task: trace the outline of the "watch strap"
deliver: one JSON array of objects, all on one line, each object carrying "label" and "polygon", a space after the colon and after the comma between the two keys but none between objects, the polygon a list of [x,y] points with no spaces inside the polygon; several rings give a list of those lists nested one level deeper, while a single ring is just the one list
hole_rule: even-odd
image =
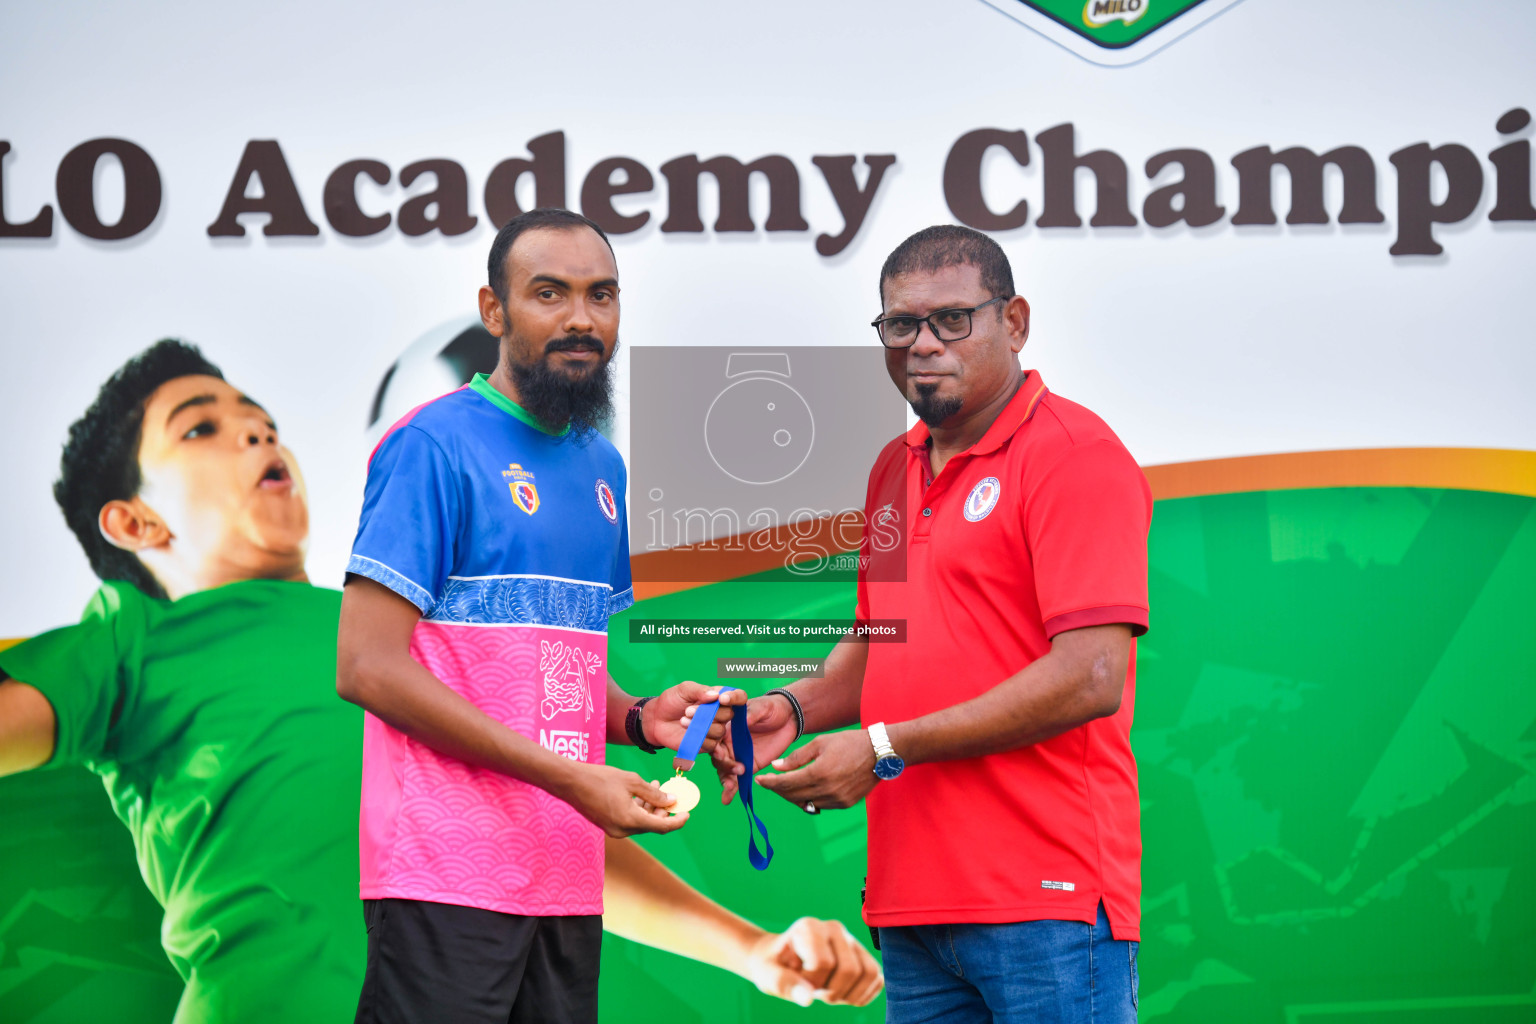
[{"label": "watch strap", "polygon": [[628,710],[625,720],[625,727],[626,733],[632,744],[644,753],[653,754],[660,748],[648,742],[644,735],[643,729],[642,714],[644,706],[656,697],[648,696],[638,699]]},{"label": "watch strap", "polygon": [[868,732],[877,760],[896,756],[889,739],[887,728],[883,722],[877,722],[868,727]]}]

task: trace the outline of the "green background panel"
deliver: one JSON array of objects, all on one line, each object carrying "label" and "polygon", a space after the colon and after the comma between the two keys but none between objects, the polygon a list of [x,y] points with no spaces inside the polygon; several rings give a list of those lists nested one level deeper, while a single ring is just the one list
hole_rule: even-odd
[{"label": "green background panel", "polygon": [[[1150,545],[1152,630],[1140,643],[1135,745],[1141,772],[1145,848],[1141,1019],[1197,1024],[1489,1024],[1536,1019],[1536,674],[1528,652],[1536,605],[1536,500],[1508,495],[1413,489],[1328,489],[1176,499],[1157,503]],[[0,780],[0,1019],[13,1022],[168,1021],[179,987],[157,945],[158,912],[139,879],[128,840],[92,776],[63,770]],[[781,928],[803,913],[844,919],[856,935],[864,849],[862,811],[805,816],[765,793],[762,808],[777,854],[766,875],[749,868],[743,812],[712,803],[707,799],[683,832],[643,842],[692,884],[766,927]],[[629,644],[626,617],[837,617],[851,614],[851,585],[781,581],[770,576],[647,600],[614,624],[610,648],[614,674],[639,690],[687,678],[712,682],[718,656],[815,656],[825,649],[804,644]],[[880,1021],[884,1009],[794,1008],[716,970],[607,936],[601,996],[607,1019],[633,1021]],[[611,760],[659,778],[667,762],[618,747]]]}]

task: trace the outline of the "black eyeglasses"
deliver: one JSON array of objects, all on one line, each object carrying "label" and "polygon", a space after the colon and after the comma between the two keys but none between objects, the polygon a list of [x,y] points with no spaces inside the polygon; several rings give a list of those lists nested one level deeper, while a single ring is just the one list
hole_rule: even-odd
[{"label": "black eyeglasses", "polygon": [[904,349],[915,344],[922,324],[926,322],[934,336],[940,341],[949,342],[963,340],[971,334],[973,315],[976,311],[1000,302],[1005,302],[1013,296],[998,296],[976,306],[940,309],[924,317],[902,315],[879,318],[872,322],[883,345],[891,349]]}]

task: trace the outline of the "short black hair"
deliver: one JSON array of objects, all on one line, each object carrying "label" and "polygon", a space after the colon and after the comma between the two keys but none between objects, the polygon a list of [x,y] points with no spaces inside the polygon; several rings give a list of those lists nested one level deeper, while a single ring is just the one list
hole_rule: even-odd
[{"label": "short black hair", "polygon": [[613,252],[611,241],[600,226],[585,216],[563,208],[541,207],[517,215],[500,228],[492,244],[488,259],[488,284],[503,304],[507,301],[508,293],[505,264],[508,255],[516,239],[524,232],[536,229],[568,229],[585,226],[595,232]]},{"label": "short black hair", "polygon": [[144,410],[148,398],[162,385],[181,376],[204,375],[224,379],[221,370],[205,358],[197,347],[175,339],[162,339],[129,360],[111,375],[81,418],[71,425],[60,463],[60,476],[53,486],[54,497],[87,556],[94,572],[100,579],[126,581],[152,597],[166,598],[165,591],[136,555],[115,546],[103,537],[98,524],[101,509],[110,501],[132,499],[142,485],[138,456]]},{"label": "short black hair", "polygon": [[994,297],[1012,297],[1015,293],[1010,263],[1001,246],[989,236],[979,231],[959,225],[935,225],[918,231],[899,244],[889,255],[882,266],[879,282],[882,309],[884,304],[884,285],[891,277],[914,272],[933,272],[953,265],[972,265],[978,269],[983,287]]}]

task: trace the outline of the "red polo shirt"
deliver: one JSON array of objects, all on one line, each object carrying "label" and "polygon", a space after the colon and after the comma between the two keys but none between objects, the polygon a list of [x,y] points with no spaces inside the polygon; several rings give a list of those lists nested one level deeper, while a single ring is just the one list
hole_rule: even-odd
[{"label": "red polo shirt", "polygon": [[[976,446],[951,458],[935,479],[930,469],[928,428],[921,423],[883,449],[870,475],[857,616],[908,620],[906,643],[870,643],[860,706],[863,724],[903,722],[972,699],[1020,671],[1050,650],[1051,637],[1069,629],[1126,622],[1138,636],[1148,627],[1146,544],[1153,502],[1144,474],[1110,428],[1089,410],[1050,393],[1034,371]],[[897,780],[878,783],[868,797],[869,870],[866,920],[873,925],[1074,920],[1092,923],[1102,898],[1116,939],[1139,939],[1141,850],[1136,765],[1128,742],[1134,707],[1134,645],[1120,710],[1046,741],[986,757],[909,766]]]}]

